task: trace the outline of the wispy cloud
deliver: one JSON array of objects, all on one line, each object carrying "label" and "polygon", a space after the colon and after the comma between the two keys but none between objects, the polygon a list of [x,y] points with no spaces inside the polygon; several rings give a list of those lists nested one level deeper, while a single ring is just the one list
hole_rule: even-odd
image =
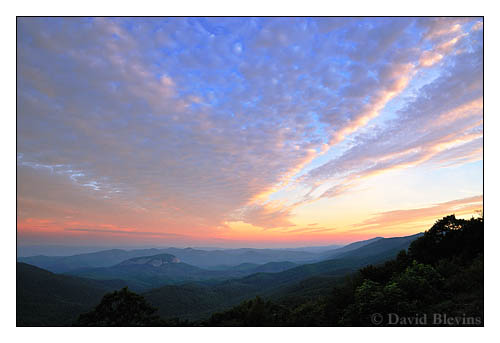
[{"label": "wispy cloud", "polygon": [[[346,194],[364,178],[396,168],[410,167],[425,163],[440,168],[479,160],[482,150],[482,20],[478,18],[46,18],[21,18],[17,19],[18,86],[18,222],[26,229],[29,218],[52,219],[52,227],[63,231],[73,219],[84,227],[99,229],[101,223],[136,228],[137,232],[208,236],[214,234],[228,221],[243,221],[262,228],[297,229],[292,218],[299,205]],[[296,201],[274,201],[275,192],[295,187],[304,188],[306,196],[296,196]],[[319,185],[331,186],[317,195]],[[394,101],[402,105],[393,110]]]},{"label": "wispy cloud", "polygon": [[431,206],[413,209],[399,210],[390,211],[377,214],[362,222],[352,225],[355,229],[349,231],[364,231],[376,229],[380,231],[387,230],[399,225],[411,225],[417,222],[432,220],[439,218],[445,215],[453,214],[457,215],[472,214],[476,211],[482,210],[483,206],[483,195],[476,196],[435,204]]},{"label": "wispy cloud", "polygon": [[64,228],[64,231],[83,232],[101,233],[122,234],[129,235],[152,236],[159,236],[174,237],[178,237],[179,235],[163,232],[149,232],[133,230],[133,231],[129,230],[113,229],[105,229],[85,228]]},{"label": "wispy cloud", "polygon": [[451,160],[455,163],[463,163],[482,157],[482,112],[483,108],[482,91],[482,48],[454,56],[453,61],[442,75],[429,84],[421,88],[417,96],[398,112],[398,117],[355,137],[352,147],[336,158],[309,172],[304,179],[316,187],[328,180],[337,180],[338,184],[323,193],[324,197],[336,196],[343,193],[363,179],[396,168],[404,168],[425,163],[446,164]]}]

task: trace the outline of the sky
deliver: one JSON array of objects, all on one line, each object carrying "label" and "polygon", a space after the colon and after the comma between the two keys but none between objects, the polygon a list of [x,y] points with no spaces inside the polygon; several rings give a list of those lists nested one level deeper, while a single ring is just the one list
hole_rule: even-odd
[{"label": "sky", "polygon": [[410,235],[428,229],[437,219],[453,213],[460,217],[476,216],[483,206],[483,18],[190,18],[17,18],[17,232],[19,245],[287,247],[339,244],[380,236],[387,237]]}]

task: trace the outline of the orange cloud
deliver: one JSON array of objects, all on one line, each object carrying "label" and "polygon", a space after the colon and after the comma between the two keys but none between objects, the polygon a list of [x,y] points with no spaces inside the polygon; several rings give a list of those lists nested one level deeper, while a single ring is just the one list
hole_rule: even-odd
[{"label": "orange cloud", "polygon": [[234,212],[231,217],[231,221],[241,221],[258,227],[270,229],[271,228],[296,226],[289,221],[290,213],[294,208],[291,206],[284,206],[279,202],[273,201],[262,204],[254,204],[248,205]]},{"label": "orange cloud", "polygon": [[425,67],[429,67],[440,61],[444,56],[438,52],[437,51],[433,51],[427,50],[429,51],[424,51],[421,56],[419,62],[420,66]]},{"label": "orange cloud", "polygon": [[388,230],[402,225],[406,226],[421,222],[433,220],[452,213],[458,216],[463,215],[471,215],[483,209],[483,195],[476,196],[435,204],[428,207],[413,209],[397,210],[379,213],[368,219],[360,223],[352,225],[355,229],[350,231],[360,231],[377,230],[378,233],[381,230]]}]

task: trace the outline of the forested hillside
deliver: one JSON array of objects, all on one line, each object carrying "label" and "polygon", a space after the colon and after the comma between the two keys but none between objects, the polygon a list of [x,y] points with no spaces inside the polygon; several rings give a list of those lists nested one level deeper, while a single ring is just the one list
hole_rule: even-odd
[{"label": "forested hillside", "polygon": [[484,266],[483,262],[484,240],[483,219],[479,218],[467,220],[457,219],[452,215],[439,220],[430,230],[411,244],[408,251],[401,251],[396,258],[378,266],[370,265],[344,279],[342,283],[333,286],[329,294],[304,302],[295,303],[292,296],[280,301],[270,301],[258,297],[247,301],[227,311],[213,314],[203,325],[214,326],[319,326],[428,325],[479,326],[483,325],[484,288]]},{"label": "forested hillside", "polygon": [[87,279],[72,276],[60,275],[23,263],[17,263],[17,270],[16,313],[18,326],[64,326],[71,325],[81,312],[88,310],[98,304],[103,295],[112,290],[124,287],[126,283],[120,280],[107,280],[103,281]]}]

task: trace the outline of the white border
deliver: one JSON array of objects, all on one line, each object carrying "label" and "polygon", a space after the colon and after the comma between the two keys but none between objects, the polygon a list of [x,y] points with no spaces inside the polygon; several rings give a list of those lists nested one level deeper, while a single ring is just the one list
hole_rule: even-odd
[{"label": "white border", "polygon": [[[498,258],[498,213],[499,175],[497,154],[500,146],[498,130],[498,89],[497,84],[499,55],[498,50],[499,17],[492,2],[478,1],[473,2],[424,0],[414,1],[335,1],[328,2],[315,0],[301,1],[286,1],[254,0],[246,2],[236,1],[165,1],[161,2],[145,1],[88,1],[84,2],[46,1],[23,1],[4,3],[0,20],[3,47],[1,57],[2,79],[1,87],[3,98],[1,136],[2,161],[1,176],[2,204],[1,208],[3,248],[0,261],[2,274],[1,291],[4,301],[0,309],[3,341],[30,342],[85,342],[92,341],[139,342],[250,342],[260,341],[269,342],[335,342],[391,342],[421,342],[426,338],[433,342],[441,340],[460,342],[489,341],[500,336],[497,331],[498,307],[498,275],[496,262]],[[485,184],[487,188],[484,195],[486,227],[485,328],[261,328],[153,328],[149,329],[129,328],[96,328],[92,329],[74,328],[15,328],[15,225],[15,166],[14,161],[16,104],[15,100],[16,62],[15,58],[16,44],[16,15],[241,15],[412,15],[485,15]]]}]

